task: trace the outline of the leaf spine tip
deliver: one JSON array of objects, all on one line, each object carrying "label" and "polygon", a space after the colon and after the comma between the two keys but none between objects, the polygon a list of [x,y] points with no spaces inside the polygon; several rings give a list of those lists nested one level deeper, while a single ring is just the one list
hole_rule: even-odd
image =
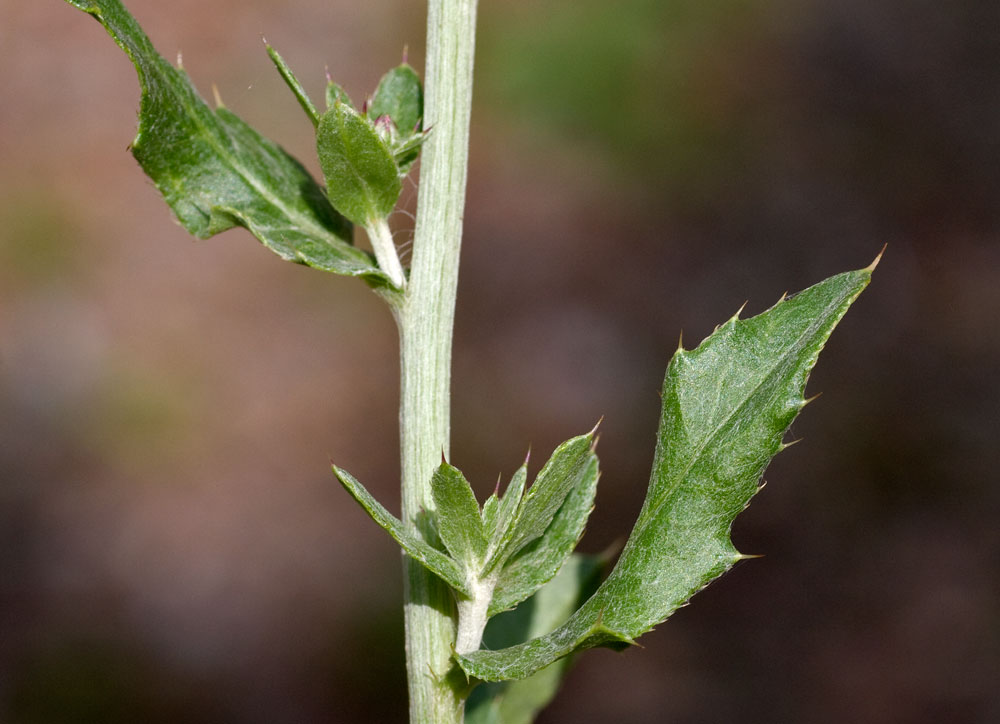
[{"label": "leaf spine tip", "polygon": [[681,354],[685,352],[683,344],[683,330],[681,330],[679,334],[678,343],[676,351],[676,354]]},{"label": "leaf spine tip", "polygon": [[215,103],[217,108],[223,108],[225,107],[221,97],[221,95],[217,86],[214,82],[212,85],[212,90]]},{"label": "leaf spine tip", "polygon": [[759,559],[765,557],[764,554],[752,554],[736,553],[733,558],[734,562],[737,562],[745,560]]},{"label": "leaf spine tip", "polygon": [[604,417],[603,414],[598,420],[592,429],[588,434],[590,436],[594,436],[603,421]]},{"label": "leaf spine tip", "polygon": [[887,243],[885,243],[875,258],[864,270],[870,273],[873,272],[878,265],[887,247]]},{"label": "leaf spine tip", "polygon": [[801,442],[803,438],[797,438],[786,443],[782,443],[779,448],[779,452],[783,451]]},{"label": "leaf spine tip", "polygon": [[527,466],[529,464],[531,455],[531,448],[530,443],[524,460],[523,466]]},{"label": "leaf spine tip", "polygon": [[732,322],[738,321],[742,312],[748,304],[748,300],[746,300],[739,308],[730,320]]},{"label": "leaf spine tip", "polygon": [[408,64],[408,44],[404,44],[403,48],[402,57],[402,63],[404,64]]},{"label": "leaf spine tip", "polygon": [[823,393],[819,392],[811,397],[803,399],[800,404],[800,408],[803,408],[814,401],[821,397]]}]

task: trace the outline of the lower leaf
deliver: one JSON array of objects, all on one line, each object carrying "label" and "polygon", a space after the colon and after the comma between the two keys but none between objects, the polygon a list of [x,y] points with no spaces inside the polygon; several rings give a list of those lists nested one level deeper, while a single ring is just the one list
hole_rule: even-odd
[{"label": "lower leaf", "polygon": [[868,268],[835,276],[779,303],[758,316],[742,321],[735,317],[721,326],[694,351],[677,350],[668,368],[662,394],[662,406],[656,451],[648,493],[635,527],[612,573],[598,590],[563,626],[546,635],[503,650],[482,650],[455,658],[468,676],[487,681],[523,679],[575,651],[596,646],[624,647],[665,619],[682,604],[741,559],[730,539],[731,522],[748,504],[770,459],[782,449],[782,437],[802,407],[806,379],[832,330],[869,281],[874,264]]}]

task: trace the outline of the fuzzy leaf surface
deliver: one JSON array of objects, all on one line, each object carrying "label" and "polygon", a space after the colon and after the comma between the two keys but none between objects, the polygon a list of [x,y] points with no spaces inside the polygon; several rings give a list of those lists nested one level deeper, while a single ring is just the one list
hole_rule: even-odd
[{"label": "fuzzy leaf surface", "polygon": [[464,563],[466,569],[472,570],[480,564],[485,553],[487,544],[480,509],[470,485],[462,473],[456,468],[443,462],[434,472],[431,483],[432,496],[437,510],[437,526],[439,536],[453,558]]},{"label": "fuzzy leaf surface", "polygon": [[770,459],[782,448],[782,437],[804,404],[803,394],[807,377],[832,330],[869,281],[872,267],[831,277],[751,319],[726,321],[694,351],[679,349],[670,362],[663,387],[661,416],[649,489],[635,527],[612,573],[599,589],[564,625],[543,637],[499,651],[481,650],[456,659],[469,676],[488,681],[525,678],[571,652],[596,646],[623,647],[664,620],[698,591],[741,559],[730,539],[731,522],[747,506]]},{"label": "fuzzy leaf surface", "polygon": [[[607,560],[598,556],[573,554],[554,578],[539,589],[537,593],[513,610],[489,620],[484,636],[484,644],[490,648],[508,647],[548,633],[565,621],[595,590]],[[571,663],[571,657],[566,657],[522,681],[485,684],[474,690],[466,706],[466,724],[530,724],[555,695]]]},{"label": "fuzzy leaf surface", "polygon": [[490,544],[492,549],[496,549],[501,546],[505,538],[509,540],[512,533],[511,527],[519,510],[527,480],[527,467],[525,463],[515,472],[507,486],[503,495],[500,499],[495,519],[490,536]]},{"label": "fuzzy leaf surface", "polygon": [[393,121],[402,139],[413,135],[423,115],[423,91],[419,76],[411,66],[405,63],[390,70],[381,78],[368,109],[368,116],[373,120],[386,115]]},{"label": "fuzzy leaf surface", "polygon": [[365,489],[363,485],[347,472],[335,466],[334,473],[343,486],[379,526],[383,528],[403,549],[406,553],[463,595],[470,596],[462,569],[454,560],[430,545],[414,530],[406,526],[386,509]]},{"label": "fuzzy leaf surface", "polygon": [[573,552],[583,533],[589,515],[593,508],[599,474],[597,455],[591,451],[587,462],[573,487],[543,535],[525,547],[503,565],[488,611],[489,616],[512,608],[536,592],[556,575]]},{"label": "fuzzy leaf surface", "polygon": [[322,115],[317,130],[317,146],[320,164],[327,184],[327,195],[336,210],[355,224],[367,226],[377,220],[386,218],[393,210],[402,188],[397,165],[389,148],[379,137],[372,124],[347,104],[337,103]]},{"label": "fuzzy leaf surface", "polygon": [[544,533],[563,504],[568,494],[581,480],[592,460],[593,432],[570,439],[557,447],[538,475],[521,502],[515,518],[485,567],[483,572],[488,573]]},{"label": "fuzzy leaf surface", "polygon": [[335,273],[362,277],[375,287],[390,287],[390,282],[368,253],[351,245],[351,224],[333,209],[323,192],[300,163],[278,146],[260,135],[223,106],[213,111],[201,98],[185,73],[163,59],[119,0],[66,0],[96,18],[132,60],[142,88],[138,130],[130,150],[187,231],[202,239],[240,225],[282,258]]}]

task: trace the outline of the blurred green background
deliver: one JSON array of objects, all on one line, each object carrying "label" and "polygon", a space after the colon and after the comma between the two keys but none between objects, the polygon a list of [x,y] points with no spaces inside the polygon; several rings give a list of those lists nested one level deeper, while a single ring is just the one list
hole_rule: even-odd
[{"label": "blurred green background", "polygon": [[[643,497],[652,451],[662,373],[682,329],[689,347],[749,299],[748,313],[839,271],[864,266],[889,243],[873,284],[833,337],[809,386],[824,395],[792,428],[805,441],[774,461],[766,489],[734,526],[738,548],[767,557],[741,565],[626,654],[597,651],[583,657],[541,722],[962,724],[1000,721],[1000,481],[997,474],[1000,340],[1000,5],[993,0],[659,1],[483,0],[468,205],[455,347],[453,460],[484,494],[533,447],[537,459],[602,416],[602,485],[582,549],[597,552],[626,536]],[[281,262],[241,230],[196,243],[180,229],[125,149],[134,132],[138,93],[134,71],[97,23],[61,2],[0,1],[0,602],[0,722],[7,724],[173,723],[306,724],[405,720],[398,551],[332,481],[330,456],[397,510],[396,340],[388,310],[361,284]],[[423,2],[335,0],[132,0],[128,4],[167,57],[178,53],[204,95],[215,82],[228,106],[315,169],[310,127],[270,66],[259,38],[264,33],[319,97],[325,68],[357,99],[370,91],[408,43],[412,62],[422,69]],[[402,212],[392,219],[402,242],[413,221]]]}]

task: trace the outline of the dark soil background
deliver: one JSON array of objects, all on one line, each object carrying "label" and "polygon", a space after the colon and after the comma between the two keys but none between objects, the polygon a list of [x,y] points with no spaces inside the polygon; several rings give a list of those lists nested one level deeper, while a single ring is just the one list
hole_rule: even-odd
[{"label": "dark soil background", "polygon": [[[1000,5],[994,0],[781,0],[771,3],[707,0],[483,0],[466,229],[455,346],[453,459],[483,494],[516,467],[530,443],[538,458],[603,415],[599,501],[581,548],[596,553],[627,534],[645,492],[663,372],[681,330],[690,346],[749,299],[749,314],[836,272],[864,266],[889,243],[873,283],[836,332],[809,385],[824,396],[793,425],[802,442],[773,462],[766,489],[734,526],[737,546],[765,558],[740,565],[628,653],[588,652],[540,722],[966,724],[1000,721],[1000,486],[997,471],[1000,352]],[[397,362],[393,323],[384,305],[360,283],[281,262],[241,230],[196,243],[180,229],[128,153],[139,96],[134,71],[97,23],[62,2],[0,0],[0,623],[0,721],[9,724],[313,724],[405,721],[399,553],[332,480],[330,456],[397,510]],[[261,33],[281,51],[315,95],[322,95],[324,65],[356,99],[366,95],[409,43],[410,59],[422,69],[423,2],[329,0],[130,0],[130,6],[166,56],[177,54],[207,97],[215,83],[227,105],[315,169],[311,129],[265,57]],[[401,213],[393,221],[403,240],[413,221]]]}]

